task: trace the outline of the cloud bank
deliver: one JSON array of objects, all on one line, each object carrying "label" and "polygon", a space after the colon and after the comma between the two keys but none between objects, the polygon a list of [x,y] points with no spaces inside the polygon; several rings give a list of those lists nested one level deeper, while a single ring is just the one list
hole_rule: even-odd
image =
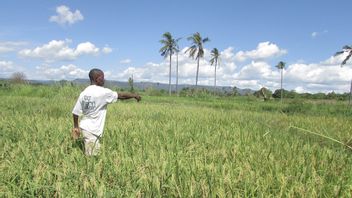
[{"label": "cloud bank", "polygon": [[[267,87],[273,91],[280,88],[280,71],[274,66],[278,63],[274,61],[281,59],[288,51],[271,42],[262,42],[257,45],[255,49],[246,51],[240,50],[236,51],[234,47],[229,47],[221,51],[219,66],[217,68],[217,85],[222,86],[229,86],[257,90],[263,87]],[[44,61],[36,67],[34,72],[29,71],[30,75],[27,75],[29,79],[52,79],[57,80],[66,79],[87,78],[89,69],[84,66],[73,63],[84,55],[89,55],[94,57],[102,53],[109,53],[113,50],[107,46],[100,49],[90,42],[79,43],[74,47],[68,46],[73,42],[70,40],[52,40],[46,44],[30,49],[23,49],[18,51],[18,56],[27,61],[34,58]],[[298,92],[329,92],[333,91],[341,93],[349,91],[349,85],[352,75],[352,68],[351,59],[344,67],[340,67],[340,64],[347,54],[347,52],[338,56],[332,56],[316,63],[306,63],[299,61],[287,64],[284,70],[283,87],[288,90],[294,90]],[[146,81],[153,82],[168,83],[169,67],[169,59],[164,59],[160,62],[149,62],[142,65],[134,65],[131,59],[122,59],[104,71],[107,79],[112,80],[126,81],[133,75],[136,82]],[[178,55],[178,69],[179,83],[194,85],[195,81],[197,63],[185,53],[188,48],[183,48]],[[207,85],[212,86],[214,83],[214,66],[210,65],[209,61],[211,57],[209,49],[205,49],[204,58],[200,60],[199,85]],[[0,60],[0,68],[1,76],[5,76],[12,72],[18,70],[19,66],[12,61],[11,60]],[[172,58],[172,83],[176,83],[176,54]],[[72,63],[60,65],[59,61],[67,61]]]},{"label": "cloud bank", "polygon": [[[48,43],[33,49],[24,49],[19,51],[18,55],[23,58],[34,58],[41,59],[47,62],[62,61],[71,61],[76,59],[80,56],[85,55],[98,55],[102,51],[93,44],[94,43],[88,42],[80,43],[74,48],[70,48],[69,45],[72,42],[69,40],[53,40]],[[105,53],[110,53],[113,49],[106,47],[101,50]]]}]

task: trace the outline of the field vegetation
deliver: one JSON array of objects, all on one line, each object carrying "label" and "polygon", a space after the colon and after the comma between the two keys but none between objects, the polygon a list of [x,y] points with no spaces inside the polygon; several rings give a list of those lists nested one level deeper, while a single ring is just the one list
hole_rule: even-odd
[{"label": "field vegetation", "polygon": [[262,101],[253,96],[221,97],[204,94],[182,95],[178,97],[154,92],[142,92],[142,100],[139,104],[134,101],[121,101],[109,106],[101,152],[98,157],[86,157],[82,151],[82,141],[73,141],[70,136],[72,125],[72,109],[79,94],[84,87],[57,84],[49,86],[17,85],[0,88],[0,161],[0,197],[202,197],[352,197],[352,110],[345,101],[292,99],[283,101],[277,100]]}]

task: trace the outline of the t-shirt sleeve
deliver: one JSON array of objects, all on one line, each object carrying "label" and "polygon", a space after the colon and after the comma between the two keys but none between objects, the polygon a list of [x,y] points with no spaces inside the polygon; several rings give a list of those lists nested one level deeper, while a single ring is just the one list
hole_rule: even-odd
[{"label": "t-shirt sleeve", "polygon": [[82,109],[81,96],[80,96],[77,101],[72,111],[72,113],[79,116],[82,115],[83,111]]},{"label": "t-shirt sleeve", "polygon": [[108,104],[116,102],[118,98],[118,96],[117,92],[113,91],[109,89],[107,89],[107,92],[105,96],[105,100]]}]

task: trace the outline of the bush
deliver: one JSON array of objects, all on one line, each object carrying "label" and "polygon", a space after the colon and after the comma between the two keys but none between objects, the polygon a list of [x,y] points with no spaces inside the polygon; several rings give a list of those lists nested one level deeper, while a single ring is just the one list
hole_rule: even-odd
[{"label": "bush", "polygon": [[27,83],[26,76],[23,72],[16,72],[12,74],[10,80],[11,78],[11,83],[16,84],[25,84]]},{"label": "bush", "polygon": [[303,100],[295,99],[297,100],[292,100],[290,103],[283,107],[282,112],[289,114],[302,113],[307,113],[311,111],[313,106],[309,103],[305,103]]},{"label": "bush", "polygon": [[151,96],[161,96],[163,95],[165,91],[161,90],[162,91],[156,90],[156,89],[152,87],[148,87],[145,91],[146,95]]}]

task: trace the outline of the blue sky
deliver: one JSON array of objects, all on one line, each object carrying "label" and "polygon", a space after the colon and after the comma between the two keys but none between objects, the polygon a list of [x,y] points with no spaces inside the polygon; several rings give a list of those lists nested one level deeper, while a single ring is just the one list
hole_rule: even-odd
[{"label": "blue sky", "polygon": [[[209,63],[211,49],[218,48],[221,53],[221,64],[218,70],[217,85],[236,86],[242,88],[258,89],[264,86],[272,90],[280,88],[280,73],[274,66],[280,61],[286,62],[284,73],[284,88],[301,92],[349,92],[349,82],[352,77],[352,64],[350,60],[342,69],[339,64],[346,54],[336,57],[331,56],[337,51],[341,50],[343,46],[352,44],[352,25],[349,26],[352,1],[348,0],[333,1],[327,0],[269,0],[263,1],[245,0],[233,0],[205,1],[195,0],[163,1],[159,0],[101,1],[51,1],[37,0],[31,1],[3,0],[0,7],[0,77],[9,77],[13,73],[19,71],[25,73],[28,79],[38,79],[71,80],[77,78],[87,78],[88,71],[93,67],[98,67],[104,70],[108,80],[126,81],[133,74],[135,81],[147,81],[168,83],[168,61],[162,58],[158,50],[162,47],[159,42],[163,33],[170,32],[175,38],[182,37],[179,44],[183,52],[191,45],[186,38],[197,32],[211,40],[205,44],[206,51],[205,56],[201,62],[199,85],[213,85],[214,81],[213,75],[214,69]],[[183,53],[179,53],[179,83],[195,84],[196,62]],[[175,83],[175,62],[173,62],[173,75],[172,82]]]}]

